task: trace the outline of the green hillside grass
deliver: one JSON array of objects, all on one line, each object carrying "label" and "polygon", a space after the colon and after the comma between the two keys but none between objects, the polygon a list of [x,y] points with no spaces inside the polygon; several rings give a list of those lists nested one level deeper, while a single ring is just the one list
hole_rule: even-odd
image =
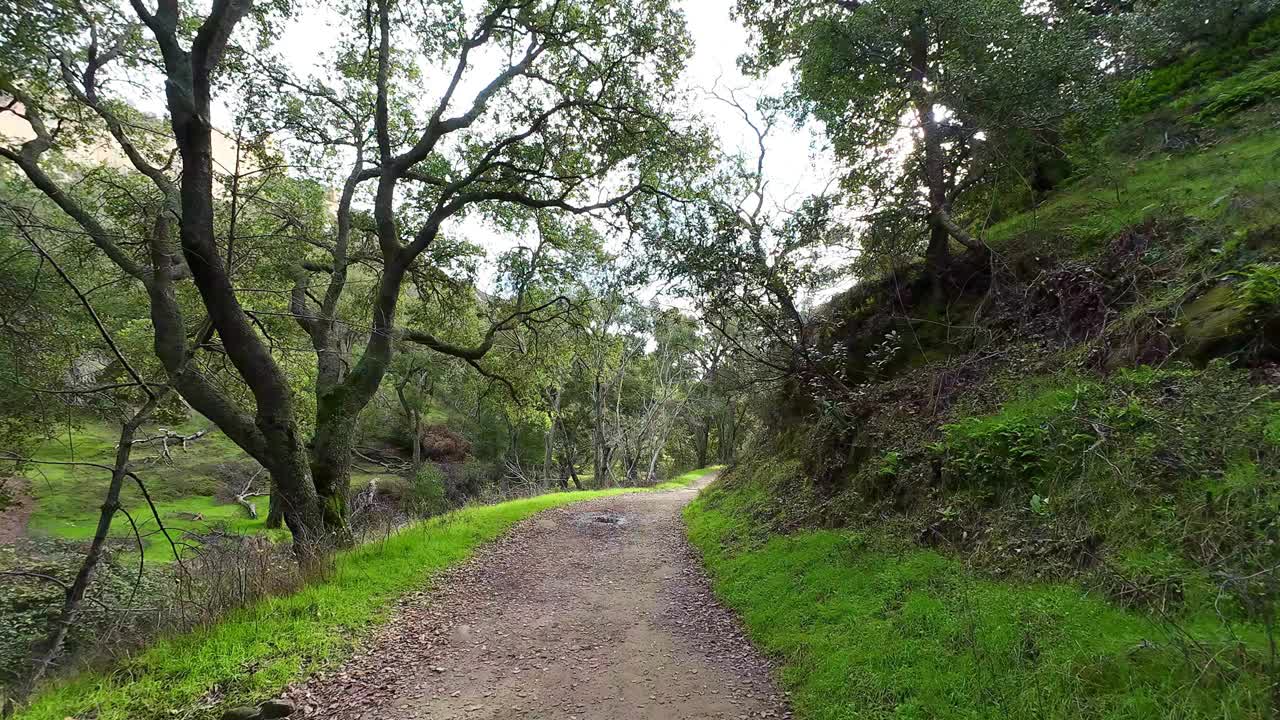
[{"label": "green hillside grass", "polygon": [[[144,481],[165,529],[175,541],[193,541],[192,533],[200,534],[215,529],[241,534],[266,534],[276,540],[287,539],[288,531],[265,528],[266,497],[256,498],[260,519],[252,521],[243,507],[226,500],[227,492],[216,475],[219,464],[250,462],[250,458],[207,421],[199,417],[170,429],[185,436],[205,429],[207,434],[189,444],[188,449],[171,448],[171,460],[162,459],[157,443],[135,447],[131,464]],[[110,473],[102,468],[46,462],[83,462],[113,466],[118,430],[103,422],[87,421],[43,442],[33,454],[34,461],[25,473],[36,505],[28,523],[29,535],[85,542],[93,537]],[[137,525],[147,562],[173,562],[173,551],[140,490],[132,483],[126,483],[121,494],[122,505]],[[111,537],[117,548],[133,553],[137,540],[129,519],[121,513],[112,522]],[[359,472],[353,474],[353,482],[359,485],[378,474]],[[142,438],[158,430],[150,426],[139,433]],[[258,484],[263,490],[267,484],[265,474]]]},{"label": "green hillside grass", "polygon": [[691,470],[664,482],[659,483],[652,488],[655,490],[660,490],[677,489],[689,486],[699,479],[709,473],[719,471],[723,469],[724,465],[714,465],[708,467]]},{"label": "green hillside grass", "polygon": [[971,720],[977,718],[1147,720],[1153,718],[1263,718],[1270,712],[1270,681],[1253,663],[1265,653],[1265,639],[1258,628],[1225,626],[1207,614],[1188,619],[1177,632],[1142,614],[1121,609],[1072,585],[991,581],[967,569],[956,559],[882,536],[851,531],[819,531],[773,537],[760,545],[740,542],[751,535],[750,518],[720,510],[713,501],[698,500],[686,512],[691,540],[701,549],[719,595],[742,616],[753,640],[783,663],[782,678],[792,692],[798,717],[815,720],[890,719]]},{"label": "green hillside grass", "polygon": [[[982,230],[994,257],[963,268],[995,268],[1000,292],[988,296],[982,282],[944,306],[924,293],[907,304],[885,284],[867,283],[833,302],[827,337],[851,350],[842,369],[864,382],[844,414],[784,393],[769,435],[686,510],[691,538],[706,558],[718,594],[740,612],[752,637],[777,658],[800,719],[1274,718],[1280,662],[1274,649],[1280,516],[1280,392],[1273,379],[1280,329],[1280,22],[1277,15],[1238,49],[1210,49],[1137,82],[1123,109],[1131,116],[1077,159],[1082,174],[1038,204]],[[894,362],[871,374],[862,351],[888,339],[890,329],[904,339]]]},{"label": "green hillside grass", "polygon": [[1104,171],[1089,176],[1051,198],[1041,206],[992,226],[984,238],[998,249],[1012,242],[1032,236],[1048,239],[1057,246],[1070,240],[1078,251],[1096,250],[1099,244],[1157,214],[1166,215],[1179,214],[1199,220],[1230,223],[1234,232],[1240,235],[1273,224],[1280,215],[1280,201],[1275,198],[1280,179],[1280,131],[1272,128],[1237,135],[1200,151],[1126,161],[1117,159]]}]

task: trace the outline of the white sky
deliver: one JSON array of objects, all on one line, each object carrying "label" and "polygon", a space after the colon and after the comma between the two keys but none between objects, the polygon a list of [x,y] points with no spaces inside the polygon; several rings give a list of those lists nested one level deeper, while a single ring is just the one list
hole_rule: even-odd
[{"label": "white sky", "polygon": [[[685,13],[688,29],[694,43],[694,54],[686,69],[684,81],[698,99],[696,110],[710,122],[720,137],[722,150],[727,153],[743,152],[754,163],[756,152],[756,138],[737,110],[712,96],[713,91],[723,96],[732,92],[744,106],[752,107],[756,98],[780,94],[790,80],[788,70],[778,70],[762,81],[745,77],[738,71],[737,58],[747,50],[747,31],[729,16],[734,0],[675,0]],[[816,126],[796,128],[788,117],[779,117],[768,138],[765,166],[767,205],[793,207],[802,197],[823,191],[837,171]],[[326,76],[325,54],[335,46],[342,32],[352,32],[349,22],[318,2],[283,28],[276,46],[298,77]],[[471,217],[444,230],[486,247],[491,261],[502,251],[532,240],[503,234]],[[141,110],[163,115],[164,99],[159,84],[135,75],[134,84],[117,87]],[[472,71],[458,88],[455,103],[469,103],[475,92],[499,71],[499,57],[473,58]],[[422,68],[427,101],[442,90],[453,68]],[[223,98],[215,98],[214,125],[230,131],[235,117]],[[481,270],[481,286],[492,286],[493,268],[490,263]]]}]

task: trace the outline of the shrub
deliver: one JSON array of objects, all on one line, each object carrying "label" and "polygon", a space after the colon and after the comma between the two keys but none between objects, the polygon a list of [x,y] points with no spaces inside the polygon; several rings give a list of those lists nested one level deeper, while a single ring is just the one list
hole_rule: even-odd
[{"label": "shrub", "polygon": [[444,513],[448,508],[445,485],[445,475],[439,467],[432,463],[426,463],[419,470],[413,479],[410,490],[410,502],[413,513],[426,517]]},{"label": "shrub", "polygon": [[1280,70],[1245,82],[1233,84],[1204,106],[1195,116],[1195,121],[1204,124],[1235,114],[1280,96]]},{"label": "shrub", "polygon": [[462,436],[443,425],[429,425],[422,429],[420,440],[424,457],[438,463],[461,463],[472,453],[472,444]]},{"label": "shrub", "polygon": [[1280,15],[1275,15],[1253,29],[1244,41],[1204,48],[1188,57],[1155,70],[1131,84],[1128,94],[1120,100],[1120,108],[1123,114],[1129,116],[1138,115],[1153,110],[1179,94],[1201,87],[1218,78],[1227,77],[1244,69],[1258,58],[1280,49]]},{"label": "shrub", "polygon": [[1280,448],[1280,403],[1273,403],[1271,407],[1271,413],[1264,430],[1264,438],[1273,446]]},{"label": "shrub", "polygon": [[1280,264],[1254,264],[1234,274],[1241,279],[1235,287],[1234,304],[1247,312],[1254,318],[1267,317],[1280,311]]},{"label": "shrub", "polygon": [[1089,441],[1080,424],[1072,419],[1071,410],[1093,389],[1086,384],[1069,389],[1055,388],[1023,400],[1009,403],[999,413],[989,416],[971,417],[943,426],[943,441],[936,448],[944,456],[944,470],[950,482],[959,482],[989,490],[1047,478]]}]

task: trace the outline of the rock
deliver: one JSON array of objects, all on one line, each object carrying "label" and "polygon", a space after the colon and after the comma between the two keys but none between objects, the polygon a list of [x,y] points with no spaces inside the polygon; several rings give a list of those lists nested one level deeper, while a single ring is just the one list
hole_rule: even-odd
[{"label": "rock", "polygon": [[1229,285],[1218,285],[1183,307],[1179,325],[1182,355],[1196,363],[1202,365],[1212,358],[1228,354],[1240,348],[1247,318],[1244,310],[1235,302],[1234,293]]},{"label": "rock", "polygon": [[262,703],[258,706],[259,716],[262,720],[276,720],[290,716],[294,711],[294,707],[291,703],[281,700],[273,700]]},{"label": "rock", "polygon": [[225,711],[222,716],[222,720],[262,720],[263,716],[258,708],[248,707],[237,707]]}]

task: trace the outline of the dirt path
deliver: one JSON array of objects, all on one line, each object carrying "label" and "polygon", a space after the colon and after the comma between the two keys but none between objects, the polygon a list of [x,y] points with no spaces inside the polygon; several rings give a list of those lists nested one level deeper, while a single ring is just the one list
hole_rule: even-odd
[{"label": "dirt path", "polygon": [[735,619],[713,599],[697,559],[685,541],[679,511],[711,477],[687,489],[657,493],[637,493],[575,504],[535,516],[438,583],[435,591],[408,599],[366,650],[338,671],[290,689],[287,695],[299,709],[295,717],[382,720],[599,719],[789,718],[783,698],[771,681],[768,666],[741,636]]}]

